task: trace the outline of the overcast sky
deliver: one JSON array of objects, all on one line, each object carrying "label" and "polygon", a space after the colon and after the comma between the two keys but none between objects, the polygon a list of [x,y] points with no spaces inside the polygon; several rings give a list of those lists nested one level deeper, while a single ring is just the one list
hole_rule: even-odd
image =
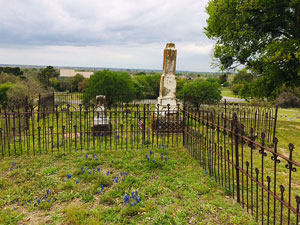
[{"label": "overcast sky", "polygon": [[177,49],[177,69],[195,71],[216,71],[210,67],[212,51],[214,42],[208,39],[203,32],[208,17],[204,10],[209,0],[96,0],[0,0],[0,64],[23,64],[69,66],[80,66],[149,69],[162,69],[163,49],[167,42],[175,42]]}]

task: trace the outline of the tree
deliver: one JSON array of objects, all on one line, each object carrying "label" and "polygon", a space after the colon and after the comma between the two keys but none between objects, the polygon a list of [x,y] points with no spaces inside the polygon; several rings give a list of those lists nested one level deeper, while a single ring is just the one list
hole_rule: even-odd
[{"label": "tree", "polygon": [[228,79],[228,75],[225,73],[221,75],[220,76],[218,81],[221,85],[222,84],[226,83]]},{"label": "tree", "polygon": [[71,78],[72,88],[72,92],[76,92],[78,91],[78,87],[79,83],[83,81],[85,79],[83,75],[79,74],[76,74],[75,76]]},{"label": "tree", "polygon": [[129,74],[125,72],[119,73],[111,71],[106,70],[98,72],[91,76],[88,82],[88,86],[86,90],[86,93],[84,101],[87,105],[91,101],[95,101],[95,97],[98,95],[105,95],[107,104],[109,106],[118,102],[128,102],[134,100],[135,98],[136,91],[134,87],[134,83],[131,78]]},{"label": "tree", "polygon": [[49,87],[50,85],[50,79],[53,78],[57,78],[59,75],[57,71],[51,66],[47,66],[46,68],[42,69],[38,75],[38,78],[42,84],[44,84],[45,87]]},{"label": "tree", "polygon": [[220,86],[217,82],[203,81],[196,81],[198,80],[187,83],[178,94],[178,97],[192,104],[198,108],[201,104],[212,104],[216,103],[220,101],[222,97],[221,95]]},{"label": "tree", "polygon": [[20,71],[22,70],[18,67],[0,67],[0,74],[3,73],[11,74],[17,76],[21,76],[23,75],[23,71]]},{"label": "tree", "polygon": [[261,98],[265,97],[274,98],[278,95],[278,91],[283,84],[287,87],[294,88],[300,86],[300,31],[299,27],[300,21],[300,1],[298,0],[247,1],[235,0],[210,0],[206,9],[209,16],[205,30],[206,35],[210,38],[217,40],[214,50],[214,56],[222,70],[230,70],[242,65],[259,75],[258,79],[255,82],[259,91],[255,94]]},{"label": "tree", "polygon": [[13,86],[14,85],[10,82],[7,82],[3,84],[0,84],[0,103],[2,106],[7,104],[7,103],[9,99],[7,95],[7,93]]}]

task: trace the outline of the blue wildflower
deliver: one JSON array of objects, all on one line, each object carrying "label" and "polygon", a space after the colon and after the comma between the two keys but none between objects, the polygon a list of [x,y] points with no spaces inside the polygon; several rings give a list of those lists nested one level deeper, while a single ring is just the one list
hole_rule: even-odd
[{"label": "blue wildflower", "polygon": [[12,162],[12,166],[15,166],[15,162]]},{"label": "blue wildflower", "polygon": [[92,157],[95,158],[95,154],[93,154]]},{"label": "blue wildflower", "polygon": [[138,194],[138,191],[136,189],[135,193],[137,197]]},{"label": "blue wildflower", "polygon": [[10,171],[13,171],[13,168],[11,166]]},{"label": "blue wildflower", "polygon": [[100,171],[100,167],[98,165],[97,170],[99,173]]},{"label": "blue wildflower", "polygon": [[132,192],[132,198],[134,198],[135,194],[135,192]]},{"label": "blue wildflower", "polygon": [[101,187],[102,191],[104,189],[104,185],[102,183]]},{"label": "blue wildflower", "polygon": [[37,203],[40,204],[40,199],[37,199]]},{"label": "blue wildflower", "polygon": [[164,157],[161,153],[161,159],[162,161]]},{"label": "blue wildflower", "polygon": [[50,190],[46,190],[47,195],[51,194],[50,193]]},{"label": "blue wildflower", "polygon": [[154,158],[152,161],[155,162]]},{"label": "blue wildflower", "polygon": [[98,158],[97,158],[94,160],[98,161]]},{"label": "blue wildflower", "polygon": [[133,205],[131,202],[130,204],[131,208]]},{"label": "blue wildflower", "polygon": [[69,174],[67,174],[67,178],[70,179],[72,176]]},{"label": "blue wildflower", "polygon": [[161,145],[158,145],[158,149],[162,148],[161,147]]},{"label": "blue wildflower", "polygon": [[140,200],[137,195],[136,198],[135,197],[137,204]]},{"label": "blue wildflower", "polygon": [[124,199],[125,203],[128,203],[130,199],[130,196],[129,195],[125,195]]},{"label": "blue wildflower", "polygon": [[120,175],[123,176],[123,172],[121,172]]},{"label": "blue wildflower", "polygon": [[134,204],[136,207],[137,202],[135,200]]},{"label": "blue wildflower", "polygon": [[79,182],[78,178],[76,181],[76,184],[80,183]]},{"label": "blue wildflower", "polygon": [[30,204],[33,202],[31,201],[27,202]]},{"label": "blue wildflower", "polygon": [[206,169],[205,174],[208,175],[208,171]]},{"label": "blue wildflower", "polygon": [[150,160],[148,154],[146,154],[146,157],[148,161]]},{"label": "blue wildflower", "polygon": [[44,199],[47,199],[49,197],[46,195],[45,194]]},{"label": "blue wildflower", "polygon": [[116,177],[115,180],[116,183],[118,183],[118,177]]},{"label": "blue wildflower", "polygon": [[90,176],[91,172],[91,171],[89,171],[88,173]]},{"label": "blue wildflower", "polygon": [[88,154],[87,155],[86,153],[85,158],[88,158]]},{"label": "blue wildflower", "polygon": [[129,173],[125,172],[125,176],[129,175],[127,174]]},{"label": "blue wildflower", "polygon": [[106,174],[108,176],[110,173],[108,170]]},{"label": "blue wildflower", "polygon": [[151,151],[150,149],[150,155],[154,154],[153,153],[152,149]]},{"label": "blue wildflower", "polygon": [[165,162],[169,161],[168,160],[167,156],[166,158],[165,156]]},{"label": "blue wildflower", "polygon": [[50,203],[50,200],[48,198],[47,202]]}]

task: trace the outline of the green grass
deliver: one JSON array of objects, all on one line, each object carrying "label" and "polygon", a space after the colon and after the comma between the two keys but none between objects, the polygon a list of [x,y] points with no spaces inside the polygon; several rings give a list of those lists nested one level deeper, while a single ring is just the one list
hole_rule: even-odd
[{"label": "green grass", "polygon": [[226,97],[239,98],[239,96],[234,94],[231,90],[230,88],[224,87],[221,89],[221,95],[224,97]]},{"label": "green grass", "polygon": [[[149,150],[104,150],[94,153],[96,158],[92,157],[93,152],[88,152],[88,158],[85,157],[85,153],[70,153],[66,155],[48,155],[32,157],[24,157],[18,158],[8,157],[0,162],[0,224],[15,224],[19,223],[30,224],[255,224],[253,218],[242,209],[240,205],[228,196],[228,192],[222,189],[206,175],[195,160],[191,158],[187,151],[180,148],[169,148],[165,149],[153,149],[155,162],[150,159],[149,163],[144,155],[149,154]],[[124,195],[137,191],[140,202],[133,206],[124,203]],[[160,159],[161,154],[168,158],[167,162]],[[129,174],[125,178],[119,174],[125,172]],[[116,176],[120,177],[118,183],[113,181]],[[86,172],[82,174],[81,167],[84,167]],[[105,185],[103,190],[100,194],[101,185]],[[73,175],[69,180],[67,174]],[[100,172],[96,171],[99,165]],[[48,196],[46,190],[50,190]],[[37,199],[41,199],[39,205]],[[111,172],[108,176],[107,171]]]}]

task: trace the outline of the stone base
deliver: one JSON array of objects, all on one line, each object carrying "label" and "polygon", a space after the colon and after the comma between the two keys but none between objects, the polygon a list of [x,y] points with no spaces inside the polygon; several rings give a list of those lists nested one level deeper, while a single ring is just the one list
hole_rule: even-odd
[{"label": "stone base", "polygon": [[[178,101],[173,98],[168,98],[162,97],[164,98],[158,97],[159,111],[164,111],[162,112],[168,111],[168,107],[171,114],[172,113],[176,113],[178,109],[177,102]],[[169,108],[168,106],[169,104]]]},{"label": "stone base", "polygon": [[157,133],[182,133],[183,131],[183,122],[180,117],[177,117],[180,115],[168,114],[170,115],[155,117],[152,122],[152,132]]},{"label": "stone base", "polygon": [[103,136],[107,136],[111,135],[112,131],[112,125],[111,123],[107,123],[109,124],[95,125],[92,127],[92,135],[96,137]]},{"label": "stone base", "polygon": [[94,120],[94,125],[108,125],[109,123],[109,117],[95,117]]}]

